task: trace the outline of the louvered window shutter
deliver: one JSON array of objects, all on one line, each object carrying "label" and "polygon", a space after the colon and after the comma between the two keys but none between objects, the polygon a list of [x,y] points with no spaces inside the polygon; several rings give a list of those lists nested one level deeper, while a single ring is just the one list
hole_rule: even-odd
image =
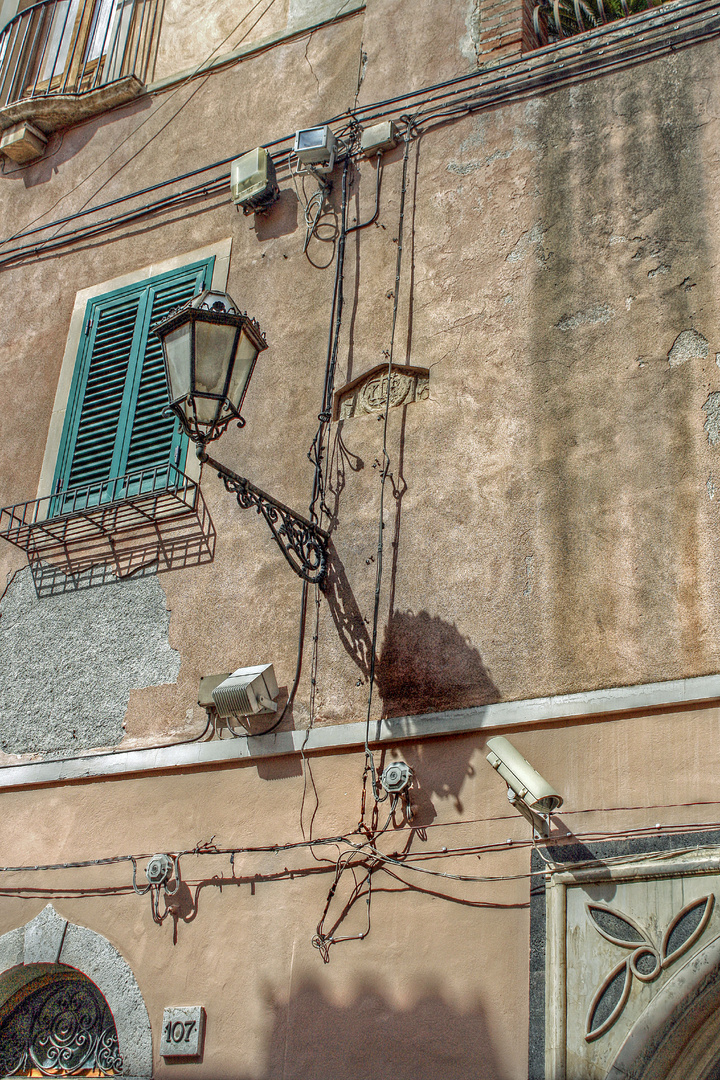
[{"label": "louvered window shutter", "polygon": [[125,497],[168,484],[168,464],[183,468],[187,441],[174,417],[164,418],[161,413],[168,401],[160,342],[150,329],[158,320],[211,283],[213,258],[98,298],[89,303],[71,389],[55,474],[53,514],[65,513],[108,500]]}]

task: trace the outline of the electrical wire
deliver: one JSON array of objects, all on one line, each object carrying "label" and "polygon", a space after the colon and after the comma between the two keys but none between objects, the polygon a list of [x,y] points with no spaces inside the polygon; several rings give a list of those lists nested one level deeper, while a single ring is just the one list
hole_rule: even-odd
[{"label": "electrical wire", "polygon": [[[247,17],[253,13],[263,0],[257,0],[253,6],[226,36],[205,58],[192,74],[176,87],[170,95],[161,102],[157,109],[116,145],[113,149],[91,172],[64,194],[51,207],[36,218],[32,224],[50,212],[85,183],[126,143],[152,119],[154,119],[158,112],[197,75],[213,56],[240,27]],[[84,210],[87,205],[121,170],[150,144],[154,139],[178,114],[207,81],[208,74],[190,96],[160,129],[155,133],[94,192],[80,209]],[[235,47],[243,41],[275,2],[275,0],[269,0],[268,6]],[[14,240],[19,234],[16,234],[8,240]]]},{"label": "electrical wire", "polygon": [[361,817],[364,817],[366,780],[369,771],[373,793],[376,803],[384,801],[387,795],[379,796],[374,755],[369,748],[369,734],[375,677],[380,595],[382,581],[384,537],[384,499],[385,485],[390,465],[390,459],[387,447],[388,421],[391,396],[390,392],[402,264],[404,217],[410,142],[414,123],[407,116],[405,133],[397,244],[396,267],[391,330],[389,348],[387,352],[386,395],[383,423],[382,455],[383,461],[380,483],[376,576],[369,666],[367,708],[365,730],[365,768],[363,774],[363,787]]},{"label": "electrical wire", "polygon": [[[717,37],[718,23],[708,23],[717,15],[713,3],[707,4],[698,12],[695,0],[689,1],[673,13],[673,26],[688,25],[685,37],[680,41],[668,41],[665,29],[666,15],[659,9],[657,18],[628,28],[603,28],[601,36],[593,35],[579,44],[571,38],[536,51],[528,58],[512,58],[487,68],[358,108],[332,117],[328,124],[344,122],[348,125],[362,121],[366,123],[396,114],[411,100],[425,123],[433,119],[459,119],[482,108],[493,107],[506,101],[571,83],[578,78],[586,79],[610,70],[619,70],[651,56],[673,51],[679,46]],[[229,164],[237,154],[125,196],[98,207],[84,208],[77,216],[92,213],[121,201],[132,199],[179,181]],[[43,250],[42,244],[14,247],[0,263],[11,262],[24,257],[39,257]],[[76,220],[75,214],[32,230],[23,230],[2,241],[0,245]],[[614,56],[613,43],[632,36],[634,48],[620,57]],[[137,212],[145,215],[167,208],[162,200],[156,204],[148,204]],[[81,233],[74,230],[59,237],[60,246],[73,242]],[[444,98],[454,99],[445,107],[437,107],[434,111],[422,108]],[[290,141],[293,136],[286,136],[265,145],[279,146]],[[225,185],[228,173],[212,182]],[[205,185],[198,185],[194,194],[201,196]],[[474,82],[478,83],[471,92],[466,88]],[[277,168],[281,160],[273,156]],[[562,60],[570,53],[570,60]],[[287,157],[288,150],[279,157]]]},{"label": "electrical wire", "polygon": [[318,505],[321,513],[325,512],[325,486],[323,464],[326,430],[332,418],[332,403],[344,299],[344,266],[347,230],[347,183],[350,158],[347,154],[343,163],[341,190],[341,203],[339,231],[331,310],[321,408],[318,418],[318,426],[307,456],[315,468],[315,472],[309,511],[311,521],[317,524],[319,520]]}]

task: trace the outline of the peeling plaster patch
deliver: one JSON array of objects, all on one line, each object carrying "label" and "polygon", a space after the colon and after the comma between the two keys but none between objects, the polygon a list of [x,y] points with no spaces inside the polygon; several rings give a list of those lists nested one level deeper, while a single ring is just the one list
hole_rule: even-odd
[{"label": "peeling plaster patch", "polygon": [[556,328],[564,332],[578,328],[583,325],[602,324],[608,323],[615,313],[613,309],[607,304],[596,304],[589,308],[571,315],[565,315],[555,324]]},{"label": "peeling plaster patch", "polygon": [[541,252],[537,250],[538,246],[542,244],[545,232],[538,221],[531,229],[523,233],[507,256],[505,260],[514,263],[521,261],[535,248],[535,254],[539,262],[544,262]]},{"label": "peeling plaster patch", "polygon": [[532,593],[533,589],[534,567],[534,555],[525,557],[526,583],[523,592],[524,597],[529,597]]},{"label": "peeling plaster patch", "polygon": [[627,241],[628,238],[622,235],[614,235],[610,237],[609,243],[611,246],[616,244],[628,242]]},{"label": "peeling plaster patch", "polygon": [[708,435],[708,440],[710,445],[715,446],[720,442],[720,392],[711,392],[702,408],[707,413],[707,418],[704,425],[704,429]]},{"label": "peeling plaster patch", "polygon": [[710,474],[707,479],[706,486],[709,498],[712,500],[714,499],[716,494],[716,490],[712,474]]},{"label": "peeling plaster patch", "polygon": [[469,151],[485,145],[485,136],[484,125],[482,117],[478,117],[475,121],[475,130],[465,139],[461,142],[459,148],[461,153],[465,153]]},{"label": "peeling plaster patch", "polygon": [[628,296],[625,300],[625,304],[626,310],[630,310],[631,306],[634,301],[635,298],[632,296]]},{"label": "peeling plaster patch", "polygon": [[703,359],[708,356],[709,348],[707,339],[695,329],[690,329],[681,332],[676,338],[668,354],[668,359],[670,366],[678,366],[692,359]]},{"label": "peeling plaster patch", "polygon": [[524,111],[524,118],[530,125],[537,126],[539,123],[539,111],[542,103],[536,98],[532,98],[526,105]]},{"label": "peeling plaster patch", "polygon": [[486,163],[489,164],[497,160],[501,160],[508,159],[514,151],[515,147],[505,150],[497,150],[486,158]]},{"label": "peeling plaster patch", "polygon": [[38,600],[29,568],[15,576],[0,604],[0,749],[8,753],[63,753],[119,743],[123,735],[123,721],[132,689],[176,682],[180,664],[179,653],[170,647],[168,638],[169,618],[164,591],[154,576],[150,576]]},{"label": "peeling plaster patch", "polygon": [[447,170],[458,175],[463,176],[468,175],[473,172],[482,167],[482,163],[478,161],[465,163],[453,161],[447,163]]},{"label": "peeling plaster patch", "polygon": [[459,46],[462,55],[476,67],[479,66],[481,25],[480,12],[480,5],[478,0],[471,0],[468,6],[465,22],[467,33],[460,39]]},{"label": "peeling plaster patch", "polygon": [[656,276],[669,273],[670,267],[664,264],[661,264],[649,271],[648,271],[647,275],[649,279],[654,279]]},{"label": "peeling plaster patch", "polygon": [[719,368],[720,366],[720,352],[716,352],[715,357],[716,364]]}]

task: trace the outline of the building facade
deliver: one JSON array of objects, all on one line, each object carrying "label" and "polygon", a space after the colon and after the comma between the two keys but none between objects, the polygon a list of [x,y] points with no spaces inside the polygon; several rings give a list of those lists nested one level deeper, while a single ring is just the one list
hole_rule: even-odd
[{"label": "building facade", "polygon": [[[720,422],[717,4],[678,0],[657,6],[433,0],[222,0],[200,11],[181,0],[47,0],[3,9],[0,39],[2,394],[0,401],[0,809],[0,1073],[262,1080],[470,1080],[610,1080],[720,1076],[720,936],[717,749],[720,689],[717,570]],[[228,294],[265,334],[237,423],[205,449],[223,470],[201,461],[168,405],[158,323],[204,289]],[[528,820],[529,781],[508,789],[486,760],[491,736],[506,737],[564,800],[548,817]],[[254,715],[219,717],[210,687],[236,669],[273,665],[272,703]],[[230,198],[231,161],[267,147],[278,181],[265,206],[245,214]],[[297,131],[337,139],[334,161],[306,163]],[[320,535],[324,563],[298,575],[298,549]]]}]

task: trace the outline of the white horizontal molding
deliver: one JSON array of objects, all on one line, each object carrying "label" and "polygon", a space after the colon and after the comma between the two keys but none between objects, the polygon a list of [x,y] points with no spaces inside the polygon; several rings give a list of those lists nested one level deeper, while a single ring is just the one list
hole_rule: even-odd
[{"label": "white horizontal molding", "polygon": [[[527,726],[567,721],[584,722],[601,721],[618,714],[629,720],[635,715],[687,705],[708,706],[720,702],[720,673],[709,676],[485,705],[480,707],[373,721],[368,728],[370,745],[392,744],[405,741],[501,730],[512,731]],[[365,723],[318,726],[312,729],[283,731],[256,737],[244,736],[206,742],[183,742],[157,748],[87,754],[67,758],[30,762],[0,767],[0,790],[102,778],[191,769],[278,756],[358,749],[365,744]]]}]

